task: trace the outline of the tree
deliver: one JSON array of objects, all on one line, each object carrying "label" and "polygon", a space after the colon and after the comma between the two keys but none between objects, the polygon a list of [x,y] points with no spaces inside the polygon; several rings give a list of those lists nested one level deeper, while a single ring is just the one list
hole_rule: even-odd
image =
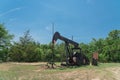
[{"label": "tree", "polygon": [[6,29],[4,25],[5,24],[0,24],[0,60],[5,61],[7,60],[7,56],[9,49],[11,45],[11,41],[13,37],[13,35],[9,34],[9,33]]},{"label": "tree", "polygon": [[111,31],[108,35],[108,38],[114,40],[120,39],[120,30],[115,30]]},{"label": "tree", "polygon": [[40,54],[41,54],[39,50],[39,44],[34,41],[31,37],[29,33],[29,30],[25,32],[23,36],[24,37],[20,37],[20,41],[19,42],[15,42],[13,46],[11,48],[9,55],[12,60],[13,61],[17,61],[21,62],[25,61],[26,62],[30,62],[39,61],[41,56]]},{"label": "tree", "polygon": [[108,59],[108,60],[116,62],[120,62],[120,30],[114,30],[109,33],[107,39],[106,37],[107,46],[109,47],[109,51],[105,54],[110,57]]},{"label": "tree", "polygon": [[[25,32],[23,36],[21,37],[20,38],[18,42],[14,42],[11,47],[10,40],[12,39],[13,35],[10,35],[6,29],[5,28],[3,24],[0,24],[0,59],[4,61],[6,61],[8,57],[9,59],[9,60],[22,62],[26,62],[43,61],[51,61],[53,59],[55,61],[64,61],[66,57],[65,50],[65,45],[64,43],[56,44],[54,47],[54,52],[52,49],[52,43],[46,44],[41,44],[37,42],[35,42],[33,38],[30,36],[30,32],[29,30]],[[83,53],[90,59],[88,60],[92,59],[92,54],[97,51],[99,54],[99,61],[102,62],[120,62],[120,30],[112,30],[104,40],[103,38],[97,39],[93,38],[93,39],[89,44],[81,43],[79,45],[82,50],[82,54]],[[70,48],[74,47],[70,45]]]},{"label": "tree", "polygon": [[[113,30],[107,35],[109,36],[105,39],[97,39],[99,40],[94,39],[94,42],[95,46],[93,46],[97,49],[95,50],[98,50],[99,54],[99,61],[104,62],[120,62],[120,53],[119,55],[120,51],[120,30]],[[91,47],[93,48],[92,45]]]},{"label": "tree", "polygon": [[86,55],[90,60],[92,56],[91,57],[92,54],[90,50],[90,49],[89,45],[84,43],[80,43],[79,46],[81,49],[82,53]]},{"label": "tree", "polygon": [[56,43],[54,52],[55,56],[55,60],[58,61],[65,61],[66,59],[65,44],[66,43],[59,43],[61,44],[57,44]]}]

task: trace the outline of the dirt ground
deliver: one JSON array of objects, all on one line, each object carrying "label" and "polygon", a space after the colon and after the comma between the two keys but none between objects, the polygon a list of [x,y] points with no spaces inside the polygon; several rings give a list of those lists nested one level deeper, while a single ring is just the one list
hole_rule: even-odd
[{"label": "dirt ground", "polygon": [[111,67],[111,63],[109,66],[105,67],[104,66],[105,66],[109,64],[102,64],[103,66],[93,67],[95,66],[91,66],[83,67],[85,66],[74,68],[62,68],[52,69],[48,69],[44,66],[47,64],[43,62],[39,63],[17,63],[11,62],[13,63],[1,63],[0,66],[0,80],[12,80],[10,79],[15,80],[120,80],[120,64],[116,64],[119,66],[116,66],[115,62]]},{"label": "dirt ground", "polygon": [[75,71],[60,73],[56,75],[61,79],[59,80],[120,80],[120,67],[115,67],[117,68],[107,68],[103,70],[75,70]]}]

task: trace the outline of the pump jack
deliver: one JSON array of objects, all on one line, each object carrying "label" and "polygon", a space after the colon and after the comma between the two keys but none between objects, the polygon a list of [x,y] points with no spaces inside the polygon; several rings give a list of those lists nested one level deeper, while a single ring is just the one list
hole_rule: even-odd
[{"label": "pump jack", "polygon": [[[61,36],[59,32],[55,32],[55,33],[53,36],[52,42],[54,47],[55,42],[59,39],[65,42],[66,58],[66,63],[65,64],[61,64],[61,65],[68,66],[72,66],[76,65],[77,66],[84,65],[88,65],[90,63],[89,59],[85,56],[86,55],[81,52],[81,48],[79,48],[79,44],[76,42],[65,37]],[[70,44],[71,44],[75,47],[71,49],[70,46]],[[77,51],[79,50],[79,52],[74,52],[74,51],[78,50]]]}]

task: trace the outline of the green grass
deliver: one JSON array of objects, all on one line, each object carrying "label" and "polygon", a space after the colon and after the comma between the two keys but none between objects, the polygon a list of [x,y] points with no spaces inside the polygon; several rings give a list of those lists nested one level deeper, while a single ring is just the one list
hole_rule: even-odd
[{"label": "green grass", "polygon": [[[96,73],[100,73],[103,74],[105,69],[107,68],[116,67],[120,67],[120,63],[99,63],[99,65],[97,66],[85,66],[75,67],[77,66],[65,68],[59,68],[61,67],[54,69],[46,69],[42,68],[43,66],[43,64],[35,65],[24,65],[8,63],[1,63],[0,66],[0,80],[61,80],[63,79],[59,78],[61,73],[63,76],[65,72],[66,73],[70,73],[76,71],[81,71],[86,72],[84,71],[89,72],[90,70],[92,70],[90,71],[95,70],[94,72]],[[108,72],[109,73],[105,73],[109,76],[113,75],[112,74]],[[74,78],[75,77],[67,79],[65,80],[73,80]]]},{"label": "green grass", "polygon": [[99,63],[99,67],[102,68],[111,67],[115,67],[116,66],[120,67],[120,63]]}]

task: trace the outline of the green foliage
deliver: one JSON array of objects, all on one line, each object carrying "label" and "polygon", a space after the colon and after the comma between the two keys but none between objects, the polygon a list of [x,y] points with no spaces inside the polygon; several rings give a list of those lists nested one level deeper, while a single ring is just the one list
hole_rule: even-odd
[{"label": "green foliage", "polygon": [[6,61],[7,60],[7,56],[9,49],[11,45],[10,41],[12,40],[13,36],[14,35],[9,34],[4,25],[5,24],[0,24],[0,60],[2,61]]},{"label": "green foliage", "polygon": [[20,61],[30,62],[39,61],[41,57],[41,53],[39,49],[39,43],[37,43],[34,41],[33,40],[29,34],[29,31],[27,31],[25,32],[23,37],[20,37],[20,41],[19,42],[15,42],[14,45],[12,45],[9,55],[9,57],[10,57],[12,61],[17,61],[22,62]]},{"label": "green foliage", "polygon": [[[19,40],[18,42],[14,42],[11,46],[11,41],[13,37],[13,35],[10,35],[6,29],[3,24],[0,24],[0,62],[9,60],[10,61],[28,62],[41,61],[64,61],[66,60],[65,53],[65,45],[64,43],[56,44],[53,50],[53,45],[52,43],[48,44],[41,44],[37,42],[35,42],[33,38],[30,35],[30,34],[29,30],[25,32],[23,36],[19,38]],[[91,42],[89,44],[81,43],[80,42],[79,46],[82,50],[82,53],[86,55],[89,59],[90,60],[92,59],[92,55],[94,52],[98,52],[99,54],[99,61],[102,62],[120,62],[120,30],[112,30],[104,40],[103,38],[97,39],[93,38]],[[70,47],[73,47],[71,44]]]},{"label": "green foliage", "polygon": [[[20,37],[20,41],[16,43],[14,43],[14,44],[11,48],[10,55],[9,53],[10,58],[14,61],[25,61],[29,62],[38,61],[53,61],[51,60],[58,61],[65,61],[65,46],[64,48],[65,44],[63,43],[57,44],[54,46],[54,50],[53,51],[53,47],[52,43],[48,44],[41,44],[37,43],[33,40],[29,34],[29,31],[27,31],[24,35],[23,37]],[[82,50],[82,54],[83,52],[89,59],[90,61],[92,58],[92,54],[97,51],[99,54],[99,61],[102,62],[120,62],[120,31],[118,30],[114,30],[109,33],[107,38],[103,39],[101,38],[97,40],[93,38],[93,40],[88,44],[80,43],[79,46],[80,46]],[[72,47],[71,45],[70,47]]]},{"label": "green foliage", "polygon": [[92,55],[92,53],[97,51],[99,54],[99,61],[102,62],[120,62],[120,30],[114,30],[109,33],[107,38],[103,39],[102,38],[98,39],[99,40],[94,39],[88,44],[90,45],[82,43],[80,45],[82,49],[82,50],[85,54],[86,52],[89,58],[90,59]]}]

